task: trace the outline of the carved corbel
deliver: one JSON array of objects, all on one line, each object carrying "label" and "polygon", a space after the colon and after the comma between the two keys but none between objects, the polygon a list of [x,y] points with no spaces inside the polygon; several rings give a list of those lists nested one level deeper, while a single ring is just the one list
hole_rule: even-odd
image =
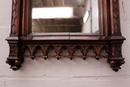
[{"label": "carved corbel", "polygon": [[17,44],[9,44],[10,49],[10,53],[8,59],[7,57],[6,63],[8,63],[11,67],[10,68],[14,70],[16,70],[20,69],[21,65],[23,62],[23,58],[19,48],[19,45]]},{"label": "carved corbel", "polygon": [[109,63],[111,68],[115,71],[117,71],[122,68],[120,66],[125,63],[124,58],[122,56],[122,43],[115,43],[110,45],[112,46],[110,47],[111,49],[110,54],[110,58],[108,59],[108,63]]}]

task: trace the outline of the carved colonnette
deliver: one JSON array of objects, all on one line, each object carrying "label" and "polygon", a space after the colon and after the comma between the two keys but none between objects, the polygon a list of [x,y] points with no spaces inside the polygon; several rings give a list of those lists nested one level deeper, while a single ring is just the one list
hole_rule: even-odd
[{"label": "carved colonnette", "polygon": [[122,44],[125,39],[122,35],[121,33],[120,24],[120,17],[119,4],[119,0],[110,0],[110,11],[111,25],[111,35],[110,33],[111,37],[110,48],[110,52],[108,62],[113,70],[118,71],[120,69],[122,68],[120,66],[125,63],[124,58],[122,56]]},{"label": "carved colonnette", "polygon": [[7,40],[9,44],[9,49],[10,47],[9,52],[9,57],[7,59],[6,63],[8,63],[11,67],[10,68],[14,70],[16,70],[20,69],[21,65],[23,62],[23,58],[21,52],[21,45],[19,40],[19,36],[20,32],[19,34],[20,28],[20,19],[21,15],[20,12],[21,0],[12,0],[12,17],[11,26],[11,30],[10,37],[7,38],[6,40]]},{"label": "carved colonnette", "polygon": [[110,9],[111,17],[110,15],[111,19],[111,35],[114,36],[121,36],[120,22],[120,18],[119,5],[119,0],[110,0]]},{"label": "carved colonnette", "polygon": [[12,16],[11,27],[11,31],[10,36],[18,36],[19,32],[19,30],[20,26],[19,28],[20,22],[20,0],[12,0]]},{"label": "carved colonnette", "polygon": [[[78,57],[83,58],[84,60],[90,57],[94,57],[98,60],[103,57],[107,58],[109,63],[111,67],[114,71],[118,71],[119,70],[121,65],[125,63],[123,58],[122,55],[122,44],[125,39],[121,34],[120,26],[119,7],[119,0],[99,0],[99,2],[102,2],[100,6],[100,13],[102,13],[100,16],[100,26],[101,30],[100,34],[96,35],[94,34],[90,35],[82,35],[82,33],[79,35],[72,35],[64,36],[61,34],[53,35],[42,35],[36,36],[34,35],[30,36],[31,30],[31,15],[30,17],[31,11],[31,3],[29,3],[33,0],[12,0],[12,18],[11,31],[10,35],[7,39],[10,49],[9,57],[8,57],[6,62],[10,65],[13,70],[19,70],[21,66],[24,61],[24,56],[27,56],[33,59],[40,57],[47,59],[50,57],[54,57],[58,59],[58,60],[64,57],[68,57],[72,60],[73,58]],[[50,55],[49,52],[51,48],[55,50],[55,55]],[[24,53],[27,48],[29,51],[29,55],[24,55]],[[68,54],[69,55],[62,54],[63,50],[66,49]],[[39,49],[41,50],[42,54],[36,55],[36,54]],[[75,53],[77,49],[80,50],[80,54],[75,54]],[[53,37],[55,39],[48,39],[49,37]],[[62,36],[63,40],[62,40],[58,38]],[[89,54],[90,51],[94,52],[92,53],[94,54]],[[108,54],[102,54],[103,51]],[[67,40],[66,37],[70,37]],[[40,39],[43,38],[45,39]],[[84,38],[86,39],[81,39]]]}]

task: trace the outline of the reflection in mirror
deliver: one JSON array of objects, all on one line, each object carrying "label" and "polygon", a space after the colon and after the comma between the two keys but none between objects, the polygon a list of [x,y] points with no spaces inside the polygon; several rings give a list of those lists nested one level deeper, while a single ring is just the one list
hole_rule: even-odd
[{"label": "reflection in mirror", "polygon": [[90,33],[99,33],[99,21],[98,4],[98,0],[33,0],[32,17],[32,31],[35,32],[41,33],[54,32],[73,32]]}]

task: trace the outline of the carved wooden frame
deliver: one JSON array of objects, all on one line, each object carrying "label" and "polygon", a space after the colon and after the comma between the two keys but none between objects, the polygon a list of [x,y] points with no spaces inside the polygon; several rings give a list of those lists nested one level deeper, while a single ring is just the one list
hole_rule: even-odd
[{"label": "carved wooden frame", "polygon": [[[7,59],[6,63],[8,63],[11,67],[11,69],[16,70],[20,69],[21,66],[24,61],[24,57],[23,54],[26,48],[28,48],[30,53],[29,57],[33,59],[37,56],[35,56],[36,51],[40,48],[42,51],[43,55],[38,55],[43,58],[46,59],[50,56],[54,56],[55,57],[59,60],[62,56],[68,57],[72,59],[77,56],[82,58],[85,59],[90,56],[95,58],[98,59],[102,57],[107,57],[109,63],[111,67],[114,71],[118,71],[119,68],[120,70],[120,66],[125,63],[123,58],[122,55],[122,44],[125,39],[121,34],[120,25],[119,6],[119,0],[99,0],[99,11],[100,15],[99,17],[100,33],[98,34],[91,34],[71,33],[63,33],[65,34],[57,33],[53,33],[55,34],[50,33],[48,34],[44,33],[40,34],[36,33],[31,33],[31,6],[32,0],[12,0],[12,14],[11,31],[10,35],[6,40],[8,41],[10,49],[9,56]],[[53,47],[55,49],[56,55],[48,55],[49,47]],[[67,48],[69,55],[61,55],[62,49],[63,47]],[[74,55],[74,53],[76,48],[79,48],[82,54],[83,55]],[[89,55],[87,54],[90,49],[94,50],[95,55]],[[105,49],[108,54],[109,55],[102,55],[101,52]]]}]

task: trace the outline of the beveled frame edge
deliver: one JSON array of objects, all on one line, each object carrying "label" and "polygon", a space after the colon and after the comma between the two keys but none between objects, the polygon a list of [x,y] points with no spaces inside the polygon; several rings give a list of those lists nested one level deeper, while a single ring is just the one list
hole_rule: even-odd
[{"label": "beveled frame edge", "polygon": [[29,50],[30,52],[30,56],[33,60],[35,57],[35,52],[37,49],[37,47],[41,47],[42,50],[44,55],[43,54],[43,58],[48,58],[48,53],[47,55],[48,48],[49,46],[53,46],[55,50],[56,54],[55,58],[60,59],[61,57],[61,50],[63,46],[66,46],[68,50],[69,56],[67,56],[71,59],[75,58],[74,57],[74,52],[75,47],[79,46],[81,49],[82,55],[80,56],[84,59],[86,59],[88,57],[87,53],[90,48],[94,48],[92,49],[94,50],[96,59],[99,59],[101,51],[105,48],[108,54],[107,59],[108,57],[108,62],[113,70],[115,71],[119,71],[118,70],[123,63],[124,65],[124,59],[122,56],[121,47],[122,49],[122,44],[125,39],[121,34],[120,27],[119,5],[119,0],[99,0],[100,5],[99,6],[99,12],[101,13],[99,19],[100,17],[100,31],[101,31],[100,35],[93,35],[95,34],[90,35],[82,34],[83,35],[76,33],[78,34],[54,34],[56,35],[50,34],[51,35],[44,34],[40,35],[31,33],[31,4],[31,0],[12,0],[12,16],[11,31],[10,35],[6,40],[8,41],[10,48],[10,52],[6,62],[10,65],[13,70],[17,70],[20,69],[21,65],[24,61],[24,57],[23,54],[26,46]]}]

